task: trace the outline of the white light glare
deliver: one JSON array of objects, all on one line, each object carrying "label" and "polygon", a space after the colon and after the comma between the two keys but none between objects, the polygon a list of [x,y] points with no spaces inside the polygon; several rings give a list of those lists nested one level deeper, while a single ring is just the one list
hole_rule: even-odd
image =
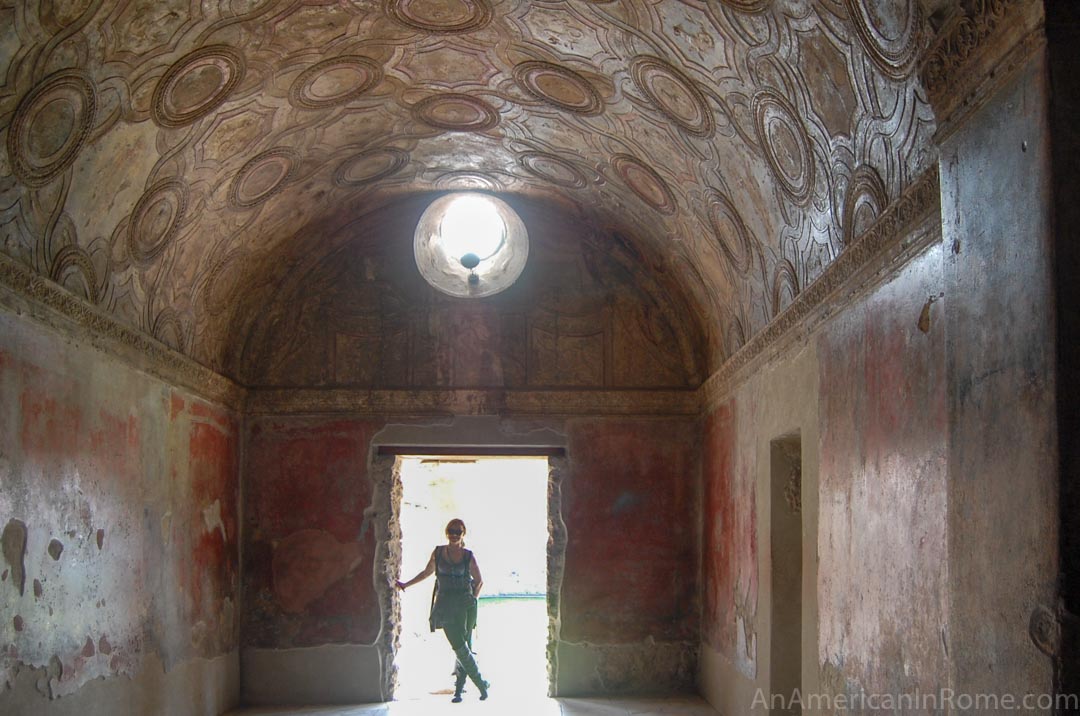
[{"label": "white light glare", "polygon": [[504,242],[506,227],[495,205],[482,195],[468,195],[454,199],[446,209],[440,224],[440,244],[447,255],[458,262],[464,254],[472,253],[483,261],[496,253]]}]

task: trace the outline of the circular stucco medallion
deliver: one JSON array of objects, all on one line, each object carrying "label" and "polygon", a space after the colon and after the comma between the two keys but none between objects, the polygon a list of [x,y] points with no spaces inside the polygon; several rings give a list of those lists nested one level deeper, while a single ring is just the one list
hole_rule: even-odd
[{"label": "circular stucco medallion", "polygon": [[241,168],[230,187],[229,204],[235,208],[250,208],[262,203],[284,188],[299,164],[299,155],[290,148],[279,147],[261,153],[250,160]]},{"label": "circular stucco medallion", "polygon": [[243,78],[245,70],[245,60],[238,51],[226,45],[213,45],[200,48],[184,56],[169,68],[156,86],[152,97],[151,114],[157,124],[164,127],[179,127],[192,123],[209,114],[226,101],[230,95]]},{"label": "circular stucco medallion", "polygon": [[561,109],[583,115],[597,115],[603,112],[603,103],[599,94],[593,85],[578,73],[553,63],[538,61],[528,61],[520,64],[514,68],[514,77],[518,84],[529,94],[535,98]]},{"label": "circular stucco medallion", "polygon": [[482,28],[489,24],[493,16],[492,6],[486,0],[387,0],[384,5],[386,13],[397,22],[414,29],[436,33],[460,33],[471,32]]},{"label": "circular stucco medallion", "polygon": [[429,284],[440,292],[457,297],[479,298],[496,294],[506,289],[518,279],[528,259],[528,235],[522,220],[508,204],[497,197],[477,192],[453,192],[435,199],[422,214],[414,235],[414,257],[420,273]]},{"label": "circular stucco medallion", "polygon": [[575,189],[582,189],[586,187],[588,182],[584,174],[570,162],[550,153],[532,151],[521,154],[518,160],[521,166],[532,174],[558,186]]},{"label": "circular stucco medallion", "polygon": [[627,186],[640,198],[647,204],[661,214],[670,215],[675,213],[677,209],[675,197],[665,181],[660,176],[657,172],[637,158],[627,154],[615,154],[611,160],[612,167]]},{"label": "circular stucco medallion", "polygon": [[715,124],[704,95],[692,80],[673,66],[660,58],[649,56],[640,56],[631,61],[631,75],[639,90],[666,116],[687,133],[699,137],[709,137],[714,133]]},{"label": "circular stucco medallion", "polygon": [[707,199],[707,214],[710,227],[722,254],[734,271],[743,276],[750,270],[753,253],[753,243],[749,232],[743,220],[732,201],[726,195],[711,189]]},{"label": "circular stucco medallion", "polygon": [[65,70],[47,77],[31,90],[19,103],[8,131],[7,148],[13,173],[25,184],[32,187],[40,187],[48,184],[72,164],[87,141],[94,126],[97,108],[97,95],[92,81],[83,73],[72,70]]},{"label": "circular stucco medallion", "polygon": [[353,187],[365,185],[377,181],[395,174],[407,165],[409,161],[409,154],[402,150],[390,147],[382,147],[364,151],[354,155],[345,160],[339,165],[334,174],[334,183],[341,187]]},{"label": "circular stucco medallion", "polygon": [[876,66],[890,78],[899,80],[908,77],[914,68],[919,48],[918,38],[921,21],[920,12],[916,0],[882,2],[878,0],[844,0],[854,28],[863,46]]},{"label": "circular stucco medallion", "polygon": [[814,164],[809,138],[792,105],[783,97],[771,90],[762,90],[755,95],[751,104],[758,138],[766,159],[775,177],[785,192],[799,205],[806,205],[809,201],[814,183]]},{"label": "circular stucco medallion", "polygon": [[162,253],[175,237],[184,219],[188,202],[188,188],[182,181],[175,179],[166,179],[151,186],[138,200],[132,212],[127,233],[127,243],[129,254],[136,263],[143,264],[150,262]]},{"label": "circular stucco medallion", "polygon": [[366,57],[358,56],[344,56],[323,60],[313,65],[302,72],[291,85],[289,93],[290,102],[298,108],[314,110],[325,109],[343,105],[364,94],[380,82],[383,75],[381,67],[374,61]]},{"label": "circular stucco medallion", "polygon": [[486,102],[466,94],[456,93],[446,93],[425,98],[412,106],[412,113],[416,120],[433,127],[450,131],[469,132],[482,132],[493,128],[499,123],[499,116],[495,109]]}]

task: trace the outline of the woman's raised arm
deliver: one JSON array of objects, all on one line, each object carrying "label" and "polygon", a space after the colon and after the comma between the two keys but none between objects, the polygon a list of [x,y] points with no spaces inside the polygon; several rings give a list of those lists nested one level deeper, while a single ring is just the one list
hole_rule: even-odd
[{"label": "woman's raised arm", "polygon": [[397,588],[403,591],[408,587],[423,580],[435,573],[436,552],[433,550],[426,567],[414,577],[406,582],[396,581]]}]

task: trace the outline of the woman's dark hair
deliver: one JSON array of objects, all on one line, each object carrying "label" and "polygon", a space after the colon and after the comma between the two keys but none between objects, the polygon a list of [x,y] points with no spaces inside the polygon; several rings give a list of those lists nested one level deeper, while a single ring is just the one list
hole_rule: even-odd
[{"label": "woman's dark hair", "polygon": [[460,529],[463,537],[465,535],[467,530],[464,521],[458,518],[455,518],[450,520],[447,524],[445,529],[448,532],[455,527]]}]

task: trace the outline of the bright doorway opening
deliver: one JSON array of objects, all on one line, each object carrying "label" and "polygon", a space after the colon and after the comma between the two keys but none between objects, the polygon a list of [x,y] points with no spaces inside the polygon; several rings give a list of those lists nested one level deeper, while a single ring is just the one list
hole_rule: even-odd
[{"label": "bright doorway opening", "polygon": [[[461,518],[467,526],[466,547],[472,551],[484,578],[473,645],[481,672],[492,688],[517,697],[546,697],[549,683],[547,654],[549,631],[547,606],[548,506],[548,461],[546,457],[400,456],[399,468],[402,490],[400,513],[402,580],[410,579],[423,569],[436,545],[446,544],[445,527],[450,518]],[[405,700],[452,695],[454,656],[441,630],[430,632],[428,620],[434,582],[433,576],[401,594],[400,639],[395,659],[397,670],[396,700]],[[476,697],[474,685],[466,684],[466,701]]]}]

